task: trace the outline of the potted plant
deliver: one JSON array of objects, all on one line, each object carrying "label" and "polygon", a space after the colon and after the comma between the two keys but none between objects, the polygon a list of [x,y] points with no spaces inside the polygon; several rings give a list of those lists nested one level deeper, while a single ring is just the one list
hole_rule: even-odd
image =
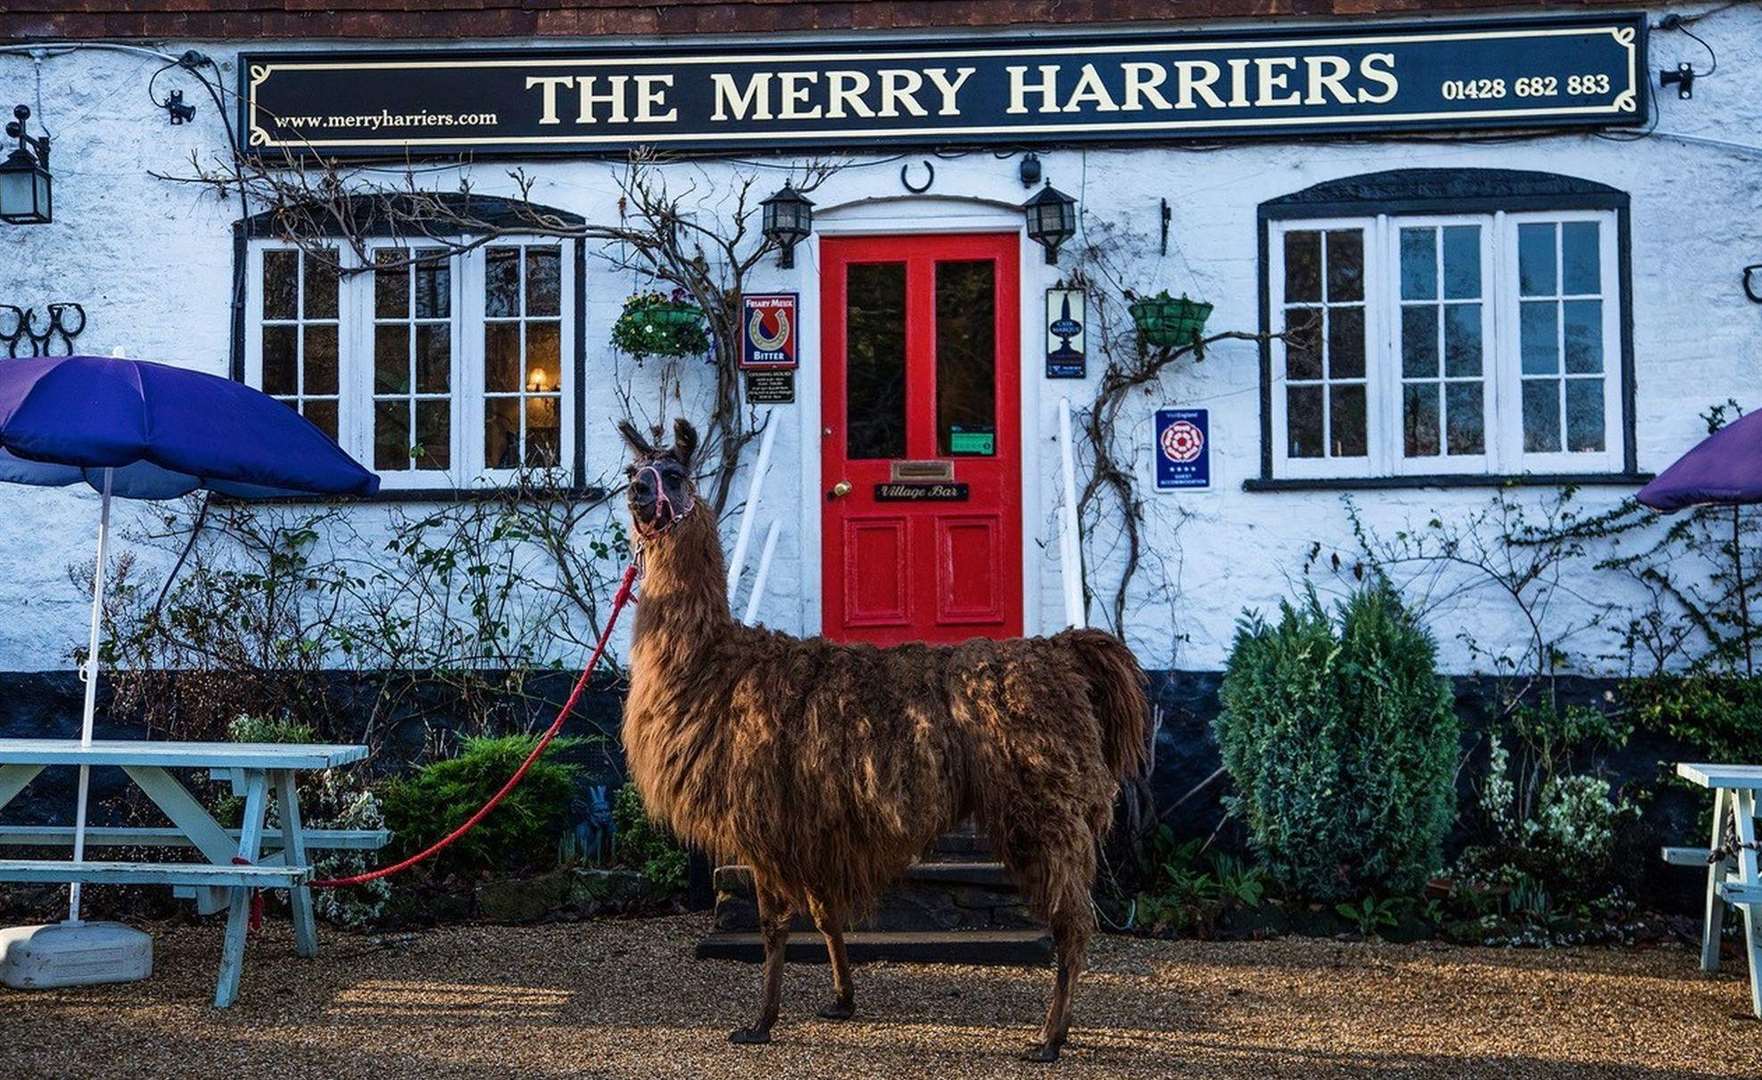
[{"label": "potted plant", "polygon": [[708,351],[710,343],[704,327],[704,311],[685,300],[683,290],[676,289],[671,296],[655,291],[637,293],[626,299],[619,317],[612,328],[612,344],[619,350],[640,359],[647,356],[674,357],[701,355]]},{"label": "potted plant", "polygon": [[1152,345],[1162,347],[1196,346],[1214,305],[1189,299],[1185,294],[1173,299],[1165,289],[1153,297],[1131,297],[1129,311],[1142,340]]}]

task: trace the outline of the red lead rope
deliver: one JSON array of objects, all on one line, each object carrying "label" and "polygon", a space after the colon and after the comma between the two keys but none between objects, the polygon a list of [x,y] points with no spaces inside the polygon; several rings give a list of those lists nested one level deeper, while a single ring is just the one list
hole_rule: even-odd
[{"label": "red lead rope", "polygon": [[630,600],[638,568],[634,562],[625,572],[613,600],[606,624],[591,655],[552,725],[545,731],[530,754],[502,787],[473,815],[449,834],[422,851],[394,864],[347,877],[310,882],[311,888],[335,888],[363,884],[393,875],[433,856],[466,834],[491,812],[513,790],[559,732],[574,709],[605,649],[620,613]]}]

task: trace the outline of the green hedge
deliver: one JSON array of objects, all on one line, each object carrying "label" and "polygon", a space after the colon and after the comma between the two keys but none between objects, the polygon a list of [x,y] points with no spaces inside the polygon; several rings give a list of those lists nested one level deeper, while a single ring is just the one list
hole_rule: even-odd
[{"label": "green hedge", "polygon": [[1253,846],[1277,885],[1292,895],[1321,900],[1357,899],[1369,893],[1412,894],[1442,865],[1442,843],[1454,813],[1453,775],[1458,755],[1459,728],[1448,683],[1437,675],[1435,641],[1386,585],[1374,585],[1357,592],[1330,616],[1312,590],[1300,604],[1283,603],[1276,624],[1249,613],[1239,625],[1221,690],[1223,709],[1212,728],[1235,786],[1230,806],[1246,824]]}]

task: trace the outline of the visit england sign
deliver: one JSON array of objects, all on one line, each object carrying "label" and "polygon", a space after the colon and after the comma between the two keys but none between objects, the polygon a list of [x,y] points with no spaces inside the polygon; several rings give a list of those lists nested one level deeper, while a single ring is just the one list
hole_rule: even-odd
[{"label": "visit england sign", "polygon": [[363,156],[620,153],[642,145],[682,150],[857,149],[866,145],[1046,144],[1395,131],[1639,124],[1647,114],[1646,21],[1640,14],[1393,25],[1355,24],[1204,33],[1166,32],[1085,37],[1035,36],[952,43],[896,39],[859,43],[793,38],[772,46],[718,45],[541,49],[438,49],[416,52],[319,51],[245,54],[241,59],[241,105],[248,144],[254,152]]}]

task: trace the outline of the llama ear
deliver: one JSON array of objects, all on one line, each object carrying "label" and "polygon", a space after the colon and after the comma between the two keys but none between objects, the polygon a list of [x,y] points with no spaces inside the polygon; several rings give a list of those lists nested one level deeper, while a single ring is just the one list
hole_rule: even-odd
[{"label": "llama ear", "polygon": [[694,426],[688,421],[682,418],[677,418],[674,425],[674,444],[672,453],[682,466],[689,468],[699,444],[699,436]]},{"label": "llama ear", "polygon": [[639,455],[644,456],[652,456],[655,452],[654,447],[645,440],[636,426],[627,419],[618,420],[617,429],[629,447]]}]

